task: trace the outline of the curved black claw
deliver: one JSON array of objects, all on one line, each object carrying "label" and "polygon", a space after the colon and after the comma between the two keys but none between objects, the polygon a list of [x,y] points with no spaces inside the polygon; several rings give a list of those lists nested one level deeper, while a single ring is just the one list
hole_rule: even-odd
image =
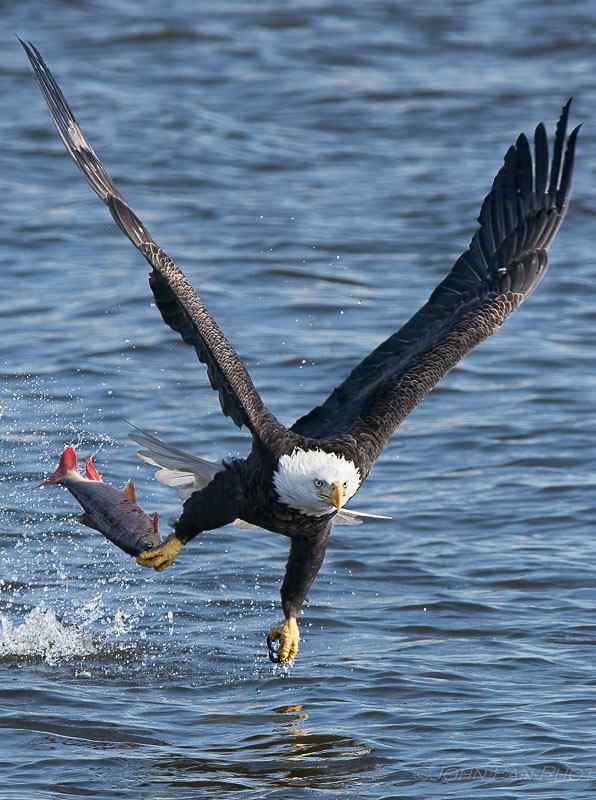
[{"label": "curved black claw", "polygon": [[279,649],[279,643],[275,644],[275,640],[272,639],[271,634],[267,634],[267,643],[269,658],[271,662],[275,663],[279,663],[278,651]]}]

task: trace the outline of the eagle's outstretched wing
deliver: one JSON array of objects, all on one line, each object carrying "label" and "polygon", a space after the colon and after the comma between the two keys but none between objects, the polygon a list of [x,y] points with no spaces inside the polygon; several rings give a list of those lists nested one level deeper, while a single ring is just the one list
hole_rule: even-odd
[{"label": "eagle's outstretched wing", "polygon": [[118,225],[152,266],[149,281],[158,308],[165,322],[183,337],[185,342],[194,347],[200,360],[206,364],[211,385],[218,391],[222,410],[239,426],[246,425],[257,439],[267,444],[276,439],[285,430],[263,403],[243,363],[203,304],[187,278],[169,257],[152,239],[144,225],[129,207],[84,136],[55,79],[34,44],[22,42],[63,143],[92,188],[108,207]]},{"label": "eagle's outstretched wing", "polygon": [[548,144],[544,124],[537,125],[534,138],[534,169],[528,139],[522,134],[508,152],[480,212],[479,227],[469,246],[426,303],[404,327],[384,342],[359,364],[342,384],[336,388],[324,403],[297,421],[292,428],[295,433],[317,439],[349,434],[355,438],[366,465],[370,467],[389,437],[401,422],[447,372],[474,346],[493,333],[538,284],[547,269],[547,248],[557,232],[566,213],[571,186],[578,125],[565,144],[570,100],[564,107],[556,129],[553,157],[549,167]]}]

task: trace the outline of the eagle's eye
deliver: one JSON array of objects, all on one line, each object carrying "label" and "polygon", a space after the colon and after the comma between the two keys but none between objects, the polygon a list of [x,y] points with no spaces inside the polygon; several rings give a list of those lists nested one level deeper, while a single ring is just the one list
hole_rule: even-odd
[{"label": "eagle's eye", "polygon": [[318,488],[322,488],[324,484],[324,481],[320,479],[315,479],[314,482],[315,487]]}]

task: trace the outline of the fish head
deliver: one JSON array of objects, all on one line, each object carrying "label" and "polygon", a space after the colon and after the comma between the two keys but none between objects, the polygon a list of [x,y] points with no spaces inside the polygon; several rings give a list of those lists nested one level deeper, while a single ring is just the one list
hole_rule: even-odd
[{"label": "fish head", "polygon": [[42,485],[47,485],[61,483],[67,478],[76,476],[80,478],[77,468],[77,459],[75,451],[73,447],[66,447],[60,458],[59,464],[56,470],[46,478]]}]

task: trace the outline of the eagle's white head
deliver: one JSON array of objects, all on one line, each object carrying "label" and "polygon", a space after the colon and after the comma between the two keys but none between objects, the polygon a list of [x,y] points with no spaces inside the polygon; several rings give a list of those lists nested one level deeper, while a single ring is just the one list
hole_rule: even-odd
[{"label": "eagle's white head", "polygon": [[343,456],[321,450],[305,450],[297,448],[289,455],[284,455],[280,458],[273,479],[276,492],[281,502],[302,513],[314,516],[323,516],[339,510],[358,490],[361,480],[360,473],[357,467]]}]

